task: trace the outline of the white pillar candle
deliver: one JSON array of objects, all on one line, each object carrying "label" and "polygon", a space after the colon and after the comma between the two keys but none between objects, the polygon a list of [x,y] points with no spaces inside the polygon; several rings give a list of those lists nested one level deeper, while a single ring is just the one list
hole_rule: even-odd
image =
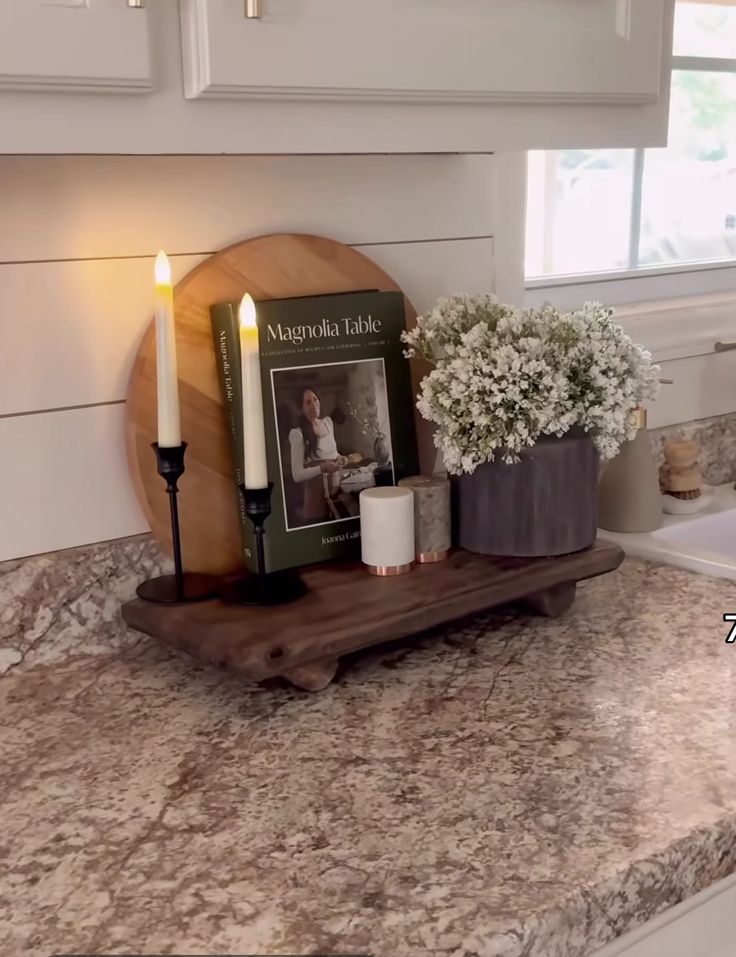
[{"label": "white pillar candle", "polygon": [[381,575],[396,574],[409,570],[415,557],[414,538],[414,497],[411,489],[396,487],[378,487],[363,490],[359,496],[362,560],[372,573]]},{"label": "white pillar candle", "polygon": [[155,279],[155,315],[157,382],[158,442],[160,447],[171,448],[181,446],[181,434],[173,296],[170,265],[164,252],[160,251],[156,258],[154,271]]},{"label": "white pillar candle", "polygon": [[250,295],[246,293],[241,302],[239,314],[240,322],[240,341],[243,417],[243,445],[244,451],[243,474],[246,488],[259,489],[268,487],[268,479],[260,363],[259,334],[256,319],[256,311],[254,302]]}]

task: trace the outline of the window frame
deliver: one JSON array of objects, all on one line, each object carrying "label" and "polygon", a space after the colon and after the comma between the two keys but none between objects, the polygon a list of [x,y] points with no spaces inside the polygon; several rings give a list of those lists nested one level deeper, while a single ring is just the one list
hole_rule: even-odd
[{"label": "window frame", "polygon": [[[661,288],[661,277],[685,276],[680,295],[704,294],[714,291],[712,272],[719,270],[731,270],[732,274],[723,276],[733,289],[736,284],[736,257],[712,260],[695,260],[664,264],[650,267],[632,265],[638,255],[641,226],[641,209],[644,174],[644,162],[646,147],[638,147],[634,149],[629,248],[629,267],[624,269],[527,277],[524,266],[524,287],[529,305],[535,305],[542,301],[534,292],[570,287],[578,301],[586,296],[587,287],[592,287],[587,298],[600,298],[600,283],[610,283],[613,291],[621,283],[632,282],[632,295],[621,299],[615,294],[612,304],[648,299],[659,295],[653,290]],[[672,71],[680,70],[736,74],[736,58],[672,55]],[[636,285],[639,289],[634,293],[634,280],[641,280]]]}]

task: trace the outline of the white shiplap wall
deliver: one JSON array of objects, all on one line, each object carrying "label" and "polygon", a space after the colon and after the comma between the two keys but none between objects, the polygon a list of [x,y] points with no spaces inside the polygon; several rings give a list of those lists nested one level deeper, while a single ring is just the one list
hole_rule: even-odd
[{"label": "white shiplap wall", "polygon": [[175,279],[183,276],[206,255],[240,239],[275,231],[313,232],[360,247],[400,283],[419,310],[428,307],[438,295],[461,290],[489,291],[493,286],[493,156],[338,156],[318,157],[0,157],[0,561],[141,532],[147,528],[128,481],[123,441],[124,401],[129,370],[142,333],[150,319],[152,259],[159,247],[171,254]]}]

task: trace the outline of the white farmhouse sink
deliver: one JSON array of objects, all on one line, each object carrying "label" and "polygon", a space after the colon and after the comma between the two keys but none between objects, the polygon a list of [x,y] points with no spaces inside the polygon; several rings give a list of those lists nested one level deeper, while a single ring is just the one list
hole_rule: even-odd
[{"label": "white farmhouse sink", "polygon": [[627,555],[678,566],[717,577],[736,580],[736,491],[731,483],[715,488],[712,502],[701,512],[691,515],[663,515],[663,527],[656,531],[648,533],[615,533],[600,528],[600,537],[620,543]]}]

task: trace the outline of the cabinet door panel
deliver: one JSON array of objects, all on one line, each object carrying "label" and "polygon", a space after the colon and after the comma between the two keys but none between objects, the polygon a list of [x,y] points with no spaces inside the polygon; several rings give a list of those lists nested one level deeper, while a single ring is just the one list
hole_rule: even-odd
[{"label": "cabinet door panel", "polygon": [[146,8],[129,8],[124,0],[0,0],[0,90],[49,89],[125,92],[150,89],[151,79]]},{"label": "cabinet door panel", "polygon": [[245,19],[242,0],[182,0],[185,88],[189,98],[202,95],[329,99],[354,98],[433,102],[645,103],[656,100],[659,92],[662,30],[666,0],[379,0],[262,0],[263,19]]}]

